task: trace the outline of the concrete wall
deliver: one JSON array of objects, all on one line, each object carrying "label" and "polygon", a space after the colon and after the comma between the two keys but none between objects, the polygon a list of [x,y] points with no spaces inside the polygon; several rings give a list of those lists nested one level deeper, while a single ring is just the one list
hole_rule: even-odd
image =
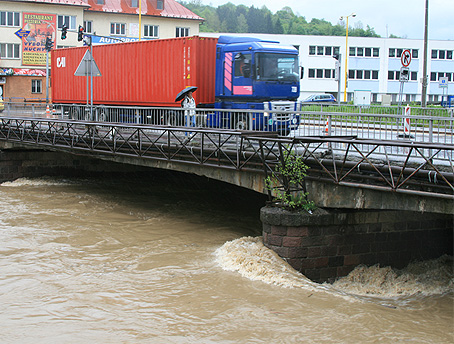
[{"label": "concrete wall", "polygon": [[11,181],[23,177],[58,176],[86,176],[96,173],[122,173],[135,172],[147,170],[143,167],[104,161],[83,156],[75,156],[71,154],[56,152],[37,150],[17,150],[10,149],[6,150],[0,150],[0,182]]},{"label": "concrete wall", "polygon": [[322,282],[346,275],[359,264],[389,266],[401,268],[413,261],[437,258],[444,254],[453,255],[453,215],[448,215],[400,211],[339,211],[318,209],[311,215],[305,212],[289,212],[279,208],[265,207],[260,210],[263,227],[263,239],[265,246],[275,251],[293,267],[314,281]]}]

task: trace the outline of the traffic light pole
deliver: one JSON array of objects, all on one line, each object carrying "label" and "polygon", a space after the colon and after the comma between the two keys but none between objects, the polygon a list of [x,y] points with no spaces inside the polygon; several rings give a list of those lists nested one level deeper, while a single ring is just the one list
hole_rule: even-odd
[{"label": "traffic light pole", "polygon": [[46,50],[46,104],[49,104],[49,52],[50,51]]}]

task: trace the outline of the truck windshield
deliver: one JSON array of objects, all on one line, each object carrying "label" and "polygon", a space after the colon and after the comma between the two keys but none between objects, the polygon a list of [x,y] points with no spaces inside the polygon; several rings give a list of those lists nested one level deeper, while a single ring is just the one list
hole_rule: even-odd
[{"label": "truck windshield", "polygon": [[256,76],[257,80],[265,81],[288,82],[298,82],[298,59],[297,55],[273,53],[259,53],[256,55],[257,67]]}]

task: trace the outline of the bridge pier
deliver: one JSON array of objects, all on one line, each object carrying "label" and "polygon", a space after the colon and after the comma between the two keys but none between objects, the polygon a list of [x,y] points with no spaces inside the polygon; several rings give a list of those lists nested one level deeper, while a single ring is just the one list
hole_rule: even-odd
[{"label": "bridge pier", "polygon": [[330,281],[346,275],[358,265],[363,264],[370,266],[376,264],[398,268],[402,268],[412,261],[437,258],[444,254],[453,255],[453,215],[384,210],[378,211],[342,211],[318,209],[312,214],[305,212],[291,212],[274,207],[263,207],[261,213],[264,245],[277,253],[294,268],[313,280],[319,282]]}]

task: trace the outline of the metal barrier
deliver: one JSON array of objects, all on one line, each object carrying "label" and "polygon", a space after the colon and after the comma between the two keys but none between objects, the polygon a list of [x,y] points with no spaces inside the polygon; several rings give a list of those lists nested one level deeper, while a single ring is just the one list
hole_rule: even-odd
[{"label": "metal barrier", "polygon": [[235,110],[197,108],[193,110],[187,110],[180,108],[96,106],[91,110],[89,106],[83,105],[53,104],[47,111],[46,104],[26,103],[12,103],[6,102],[4,112],[0,115],[10,117],[19,116],[41,118],[54,118],[85,121],[150,125],[160,125],[176,127],[201,128],[255,131],[268,131],[277,133],[282,136],[298,137],[305,136],[353,136],[364,139],[385,140],[399,140],[416,142],[454,144],[454,116],[453,109],[433,108],[410,108],[409,114],[397,114],[397,107],[372,106],[367,108],[355,107],[351,105],[338,105],[314,104],[302,107],[303,111]]},{"label": "metal barrier", "polygon": [[114,123],[51,119],[13,118],[2,117],[0,121],[0,140],[73,152],[83,151],[93,154],[126,156],[140,159],[150,159],[208,166],[219,168],[266,173],[273,173],[284,152],[303,157],[306,164],[311,168],[309,177],[342,185],[405,193],[419,194],[424,196],[454,199],[454,170],[453,161],[454,145],[450,144],[413,142],[400,140],[382,140],[362,139],[354,136],[348,137],[278,137],[265,132],[186,127],[174,127],[159,125],[118,124]]}]

